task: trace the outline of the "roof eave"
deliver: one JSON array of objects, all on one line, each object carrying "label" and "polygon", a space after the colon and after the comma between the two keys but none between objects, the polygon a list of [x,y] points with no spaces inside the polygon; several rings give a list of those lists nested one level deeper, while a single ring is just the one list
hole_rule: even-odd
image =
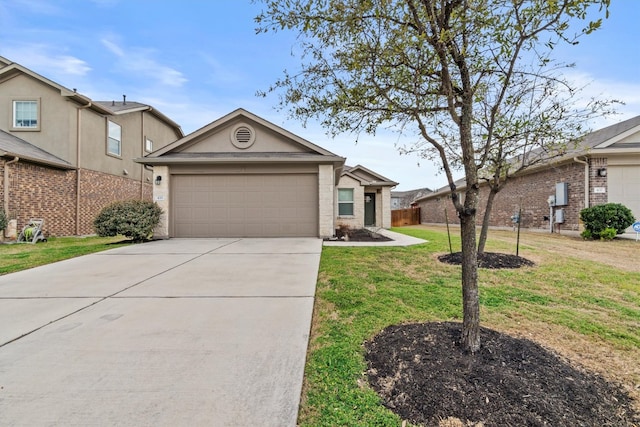
[{"label": "roof eave", "polygon": [[154,157],[144,157],[134,159],[135,162],[143,164],[154,165],[170,165],[209,164],[266,163],[306,163],[331,164],[344,165],[345,158],[337,156],[323,156],[319,158],[307,157],[298,158],[284,157],[254,157],[250,158],[244,157],[218,157],[214,158],[210,157],[188,158]]},{"label": "roof eave", "polygon": [[78,168],[70,164],[62,163],[40,159],[32,157],[6,151],[2,151],[4,152],[0,152],[0,157],[11,157],[16,158],[16,156],[20,160],[26,161],[32,163],[40,164],[64,170],[75,170]]}]

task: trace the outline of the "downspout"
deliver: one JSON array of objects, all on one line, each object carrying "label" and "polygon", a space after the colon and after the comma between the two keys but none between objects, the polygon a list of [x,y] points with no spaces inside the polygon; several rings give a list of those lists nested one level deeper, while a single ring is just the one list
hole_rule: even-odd
[{"label": "downspout", "polygon": [[[141,157],[144,157],[145,154],[146,144],[144,128],[144,123],[145,113],[143,110],[141,113]],[[144,200],[144,178],[145,172],[144,174],[145,169],[143,163],[140,166],[141,173],[140,182],[140,200]]]},{"label": "downspout", "polygon": [[[4,167],[4,177],[3,181],[4,187],[4,191],[3,195],[4,195],[3,207],[6,214],[10,213],[9,212],[9,170],[8,166],[19,161],[19,157],[15,155],[12,160],[5,162]],[[4,153],[5,155],[8,153]]]},{"label": "downspout", "polygon": [[590,207],[589,198],[589,167],[588,158],[585,156],[581,156],[586,160],[580,160],[578,157],[580,156],[576,156],[572,158],[575,162],[580,163],[585,165],[584,192],[585,197],[584,202],[584,208],[586,208]]},{"label": "downspout", "polygon": [[92,102],[91,101],[86,105],[78,107],[77,112],[77,134],[76,136],[77,140],[76,167],[77,165],[76,176],[76,201],[75,224],[76,228],[75,233],[76,235],[80,235],[80,223],[81,187],[81,147],[82,143],[81,122],[81,110],[88,108],[92,106]]}]

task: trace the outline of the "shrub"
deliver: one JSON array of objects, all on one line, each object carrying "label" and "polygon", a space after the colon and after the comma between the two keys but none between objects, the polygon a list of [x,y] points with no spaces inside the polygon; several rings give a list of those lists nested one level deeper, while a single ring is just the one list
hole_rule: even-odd
[{"label": "shrub", "polygon": [[581,237],[585,240],[593,240],[593,236],[590,230],[584,229],[580,234]]},{"label": "shrub", "polygon": [[614,228],[605,228],[600,234],[600,239],[603,240],[613,240],[616,236],[618,231]]},{"label": "shrub", "polygon": [[[615,229],[616,234],[622,234],[624,230],[633,224],[634,220],[634,216],[630,209],[619,203],[608,203],[584,209],[580,211],[580,218],[583,222],[585,227],[585,231],[589,231],[593,239],[597,239],[602,237],[602,233],[607,229]],[[610,234],[610,231],[605,234]]]},{"label": "shrub", "polygon": [[102,237],[121,235],[128,237],[135,241],[142,241],[149,238],[152,234],[153,229],[158,225],[162,211],[160,207],[155,203],[151,202],[134,200],[116,202],[106,207],[97,215],[94,221],[94,228],[97,234]]},{"label": "shrub", "polygon": [[1,231],[5,230],[8,224],[8,218],[3,208],[0,208],[0,231]]}]

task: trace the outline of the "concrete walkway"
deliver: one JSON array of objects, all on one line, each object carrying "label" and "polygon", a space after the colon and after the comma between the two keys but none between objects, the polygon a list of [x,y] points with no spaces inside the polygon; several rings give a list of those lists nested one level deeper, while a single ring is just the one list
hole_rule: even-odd
[{"label": "concrete walkway", "polygon": [[82,425],[161,426],[295,426],[299,402],[322,242],[317,239],[171,239],[107,251],[0,277],[0,426]]}]

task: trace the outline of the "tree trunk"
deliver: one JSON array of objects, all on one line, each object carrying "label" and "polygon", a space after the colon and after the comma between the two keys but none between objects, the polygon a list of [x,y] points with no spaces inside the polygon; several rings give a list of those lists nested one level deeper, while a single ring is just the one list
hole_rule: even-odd
[{"label": "tree trunk", "polygon": [[479,325],[480,321],[479,306],[479,298],[477,264],[475,211],[474,213],[461,216],[461,233],[463,258],[462,263],[462,282],[463,304],[463,322],[461,343],[464,350],[474,354],[480,347],[480,335]]},{"label": "tree trunk", "polygon": [[487,200],[480,234],[478,242],[478,247],[477,251],[478,255],[484,254],[485,246],[488,234],[489,222],[494,200],[497,193],[497,191],[494,191],[494,188],[491,188]]}]

